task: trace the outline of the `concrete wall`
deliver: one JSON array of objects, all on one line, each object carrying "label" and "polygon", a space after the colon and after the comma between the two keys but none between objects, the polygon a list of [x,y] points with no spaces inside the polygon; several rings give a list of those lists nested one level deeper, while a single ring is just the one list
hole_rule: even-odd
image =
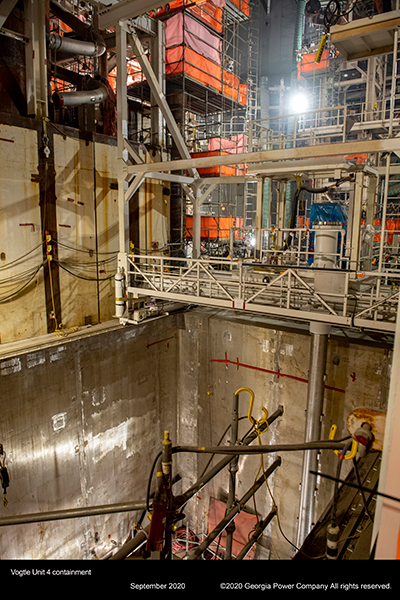
[{"label": "concrete wall", "polygon": [[[39,160],[42,143],[41,122],[23,118],[18,126],[1,121],[14,121],[0,114],[0,148],[2,155],[0,172],[0,344],[44,335],[49,331],[47,313],[51,313],[49,325],[66,330],[92,323],[106,322],[113,318],[115,310],[114,276],[116,272],[119,241],[116,139],[96,134],[93,140],[84,139],[78,130],[64,128],[65,135],[49,123],[46,128],[50,138],[49,179],[51,185],[53,164],[55,198],[53,207],[50,193],[41,194]],[[143,253],[164,248],[169,240],[169,185],[159,181],[147,180],[140,190],[139,212],[137,216],[139,241],[135,241],[135,249],[139,245]],[[55,325],[53,306],[46,297],[46,286],[43,262],[47,260],[43,253],[44,226],[45,214],[55,210],[53,227],[57,238],[52,254],[59,260],[58,278],[53,272],[52,291],[57,306],[57,293],[59,289],[60,312]]]},{"label": "concrete wall", "polygon": [[[291,328],[256,317],[239,317],[232,312],[197,309],[134,326],[105,325],[85,328],[59,339],[54,335],[26,343],[3,345],[0,349],[0,408],[2,416],[1,442],[4,446],[11,481],[7,496],[9,505],[0,507],[0,516],[144,499],[151,465],[161,446],[164,430],[169,430],[173,445],[215,445],[231,422],[232,396],[239,387],[250,387],[255,393],[253,415],[257,420],[263,416],[261,405],[271,414],[282,404],[285,412],[260,438],[264,444],[303,442],[304,433],[310,337],[305,327]],[[343,335],[331,336],[329,346],[322,437],[327,439],[332,422],[338,425],[338,437],[344,435],[347,415],[358,406],[385,410],[390,373],[391,350],[378,344],[362,344]],[[122,543],[140,514],[126,514],[0,528],[0,555],[4,558],[93,558]],[[270,489],[279,508],[281,526],[288,539],[295,542],[299,506],[302,456],[300,452],[281,453],[282,464],[269,481]],[[198,534],[206,532],[210,498],[225,501],[228,493],[228,473],[226,469],[189,501],[184,511],[190,528]],[[182,479],[173,489],[178,495],[198,479],[210,457],[204,454],[184,453],[174,456],[173,469]],[[282,535],[275,518],[263,537],[264,557],[287,559],[295,552]],[[254,482],[260,466],[260,456],[242,456],[239,461],[237,480],[237,499],[241,498]],[[264,485],[256,496],[256,504],[248,503],[249,512],[257,510],[264,518],[273,504]],[[321,480],[317,496],[316,518],[324,510],[332,495],[332,484]],[[241,392],[239,438],[250,428],[247,416],[250,395]],[[335,474],[337,458],[331,450],[321,453],[321,472]],[[263,457],[265,467],[276,458],[273,454]],[[221,443],[229,444],[229,432]],[[213,465],[222,458],[216,455]]]},{"label": "concrete wall", "polygon": [[[32,179],[32,174],[37,172],[38,157],[37,152],[37,131],[0,124],[0,149],[2,158],[0,162],[0,283],[0,342],[2,343],[33,336],[42,335],[47,332],[43,276],[43,268],[35,274],[43,261],[42,248],[42,233],[38,186]],[[33,277],[33,279],[23,293],[6,302],[7,298]]]},{"label": "concrete wall", "polygon": [[[58,240],[58,255],[63,267],[60,271],[60,283],[62,322],[65,328],[84,325],[88,319],[95,323],[107,321],[114,315],[114,283],[113,276],[116,271],[118,244],[118,222],[117,189],[112,189],[111,184],[116,182],[117,159],[115,146],[103,143],[94,143],[73,137],[64,137],[55,134],[54,142],[56,181]],[[95,265],[98,256],[98,269]],[[100,280],[97,288],[97,276]]]},{"label": "concrete wall", "polygon": [[[176,439],[176,404],[178,344],[177,335],[178,319],[158,319],[141,327],[93,327],[60,340],[55,336],[36,341],[43,346],[19,351],[9,347],[6,355],[4,345],[1,356],[0,397],[2,419],[1,442],[7,455],[6,464],[10,477],[7,507],[0,505],[0,516],[24,514],[145,499],[150,466],[161,447],[164,429],[170,430],[172,438]],[[140,513],[123,513],[114,515],[13,526],[0,527],[0,554],[3,559],[21,558],[26,559],[90,559],[101,556],[115,544],[121,544],[129,533],[131,524],[139,519]]]},{"label": "concrete wall", "polygon": [[[257,420],[263,416],[261,405],[271,414],[282,404],[285,412],[260,438],[263,444],[304,442],[304,432],[310,345],[310,336],[305,328],[285,328],[280,324],[272,325],[260,318],[253,317],[233,319],[230,312],[195,311],[185,314],[186,328],[180,331],[180,354],[188,368],[184,370],[184,396],[180,395],[180,410],[184,412],[186,423],[193,421],[196,425],[183,433],[180,442],[202,446],[207,444],[216,445],[225,429],[231,423],[232,397],[236,390],[242,387],[250,387],[255,393],[253,415]],[[326,372],[326,388],[322,425],[322,438],[327,440],[332,423],[338,424],[337,438],[347,435],[346,418],[355,408],[364,407],[385,411],[390,376],[391,350],[374,345],[362,345],[342,335],[330,338]],[[281,453],[282,464],[269,481],[271,491],[279,508],[281,526],[287,538],[296,544],[302,463],[302,453],[298,452]],[[187,512],[192,530],[201,532],[203,513],[208,514],[210,497],[225,501],[229,490],[228,474],[226,470],[188,503]],[[260,457],[245,456],[240,459],[237,480],[237,500],[254,484],[260,465]],[[293,548],[284,540],[275,518],[265,534],[264,545],[270,549],[272,559],[287,559],[294,554]],[[330,502],[334,485],[321,479],[317,494],[316,519]],[[239,437],[243,436],[251,425],[247,418],[250,395],[243,391],[240,395],[240,416],[247,417],[239,422]],[[272,508],[271,498],[265,486],[256,494],[256,509],[264,518]],[[337,456],[331,451],[323,451],[320,460],[321,472],[335,475]],[[193,469],[197,461],[199,474],[208,460],[208,455],[190,455],[184,459]],[[275,459],[275,455],[264,456],[265,468]],[[350,468],[346,463],[341,473],[345,476]],[[229,443],[229,432],[224,438],[223,444]],[[218,462],[222,456],[216,456],[212,464]],[[253,502],[248,503],[249,508],[254,510]]]}]

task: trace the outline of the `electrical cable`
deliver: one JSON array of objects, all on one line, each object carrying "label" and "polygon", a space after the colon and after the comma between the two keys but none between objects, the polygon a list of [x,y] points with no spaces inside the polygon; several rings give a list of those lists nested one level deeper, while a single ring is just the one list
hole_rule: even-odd
[{"label": "electrical cable", "polygon": [[24,289],[30,285],[30,284],[34,279],[40,270],[44,265],[44,263],[40,264],[33,273],[29,280],[17,290],[0,298],[0,303],[6,302],[15,296],[19,295]]},{"label": "electrical cable", "polygon": [[[200,479],[205,474],[214,457],[214,453],[210,458],[203,470],[200,476]],[[223,439],[231,427],[231,425],[227,426],[227,427],[217,443],[218,447],[221,444]],[[245,419],[247,419],[247,415],[238,418],[238,421]],[[246,437],[254,427],[254,424],[249,430],[245,436]]]},{"label": "electrical cable", "polygon": [[327,5],[324,12],[324,25],[327,31],[333,26],[337,24],[340,20],[348,15],[353,11],[355,6],[360,0],[355,0],[346,12],[346,9],[342,12],[341,4],[339,0],[330,0]]},{"label": "electrical cable", "polygon": [[115,277],[115,273],[107,277],[102,278],[92,277],[86,277],[73,272],[64,266],[66,265],[62,264],[63,263],[55,259],[53,259],[55,263],[72,276],[87,281],[106,281],[111,279]]},{"label": "electrical cable", "polygon": [[63,242],[57,241],[57,245],[67,249],[73,250],[77,252],[81,252],[86,253],[94,255],[94,254],[101,255],[110,255],[108,254],[117,255],[119,251],[101,252],[97,252],[96,254],[95,250],[90,249],[88,250],[75,247],[71,246],[68,245]]},{"label": "electrical cable", "polygon": [[5,286],[13,283],[14,282],[19,282],[22,278],[22,280],[30,277],[41,265],[35,265],[37,266],[31,268],[27,270],[10,276],[2,279],[0,282],[0,285],[4,285]]},{"label": "electrical cable", "polygon": [[361,484],[360,475],[358,469],[357,461],[354,457],[353,462],[354,470],[356,478],[358,484],[360,489],[360,493],[362,497],[363,502],[365,511],[369,518],[372,523],[374,520],[370,512],[369,511],[363,490],[361,488]]},{"label": "electrical cable", "polygon": [[1,266],[0,267],[0,271],[1,271],[5,270],[14,266],[31,254],[41,247],[43,246],[43,242],[42,242],[25,254],[18,258],[12,261]]}]

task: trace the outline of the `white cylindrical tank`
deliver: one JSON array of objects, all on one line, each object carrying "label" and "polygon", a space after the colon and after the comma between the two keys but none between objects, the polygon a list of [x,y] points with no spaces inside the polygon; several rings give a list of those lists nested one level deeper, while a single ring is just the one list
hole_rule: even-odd
[{"label": "white cylindrical tank", "polygon": [[337,247],[338,243],[338,235],[342,228],[341,225],[336,222],[326,222],[322,223],[316,223],[312,225],[315,232],[314,259],[314,268],[336,268],[338,257],[338,251]]}]

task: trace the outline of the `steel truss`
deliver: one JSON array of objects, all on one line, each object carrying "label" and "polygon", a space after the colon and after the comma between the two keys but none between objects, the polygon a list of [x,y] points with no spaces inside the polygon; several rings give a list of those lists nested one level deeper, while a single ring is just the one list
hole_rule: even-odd
[{"label": "steel truss", "polygon": [[[129,255],[127,264],[128,298],[152,297],[167,301],[204,305],[224,309],[232,309],[278,317],[299,320],[322,322],[337,326],[363,328],[394,333],[398,306],[400,274],[392,273],[346,271],[278,266],[274,267],[264,267],[258,263],[247,262],[243,260],[175,258],[160,256]],[[319,280],[321,274],[336,279],[333,291],[322,291]]]}]

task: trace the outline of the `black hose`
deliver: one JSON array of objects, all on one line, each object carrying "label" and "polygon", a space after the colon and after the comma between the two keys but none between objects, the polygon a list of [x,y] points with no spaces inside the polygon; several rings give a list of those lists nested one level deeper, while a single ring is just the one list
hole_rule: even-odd
[{"label": "black hose", "polygon": [[332,527],[336,527],[337,523],[337,508],[338,498],[339,482],[341,469],[343,461],[339,458],[336,471],[336,478],[335,482],[332,509],[331,523]]},{"label": "black hose", "polygon": [[[301,191],[306,191],[312,194],[325,193],[335,187],[339,187],[344,181],[352,180],[355,176],[352,174],[338,180],[333,184],[324,187],[318,188],[314,188],[310,185],[306,183],[303,183],[298,186],[292,201],[290,222],[289,223],[289,229],[295,229],[298,206],[299,197]],[[286,251],[290,246],[293,239],[293,235],[290,231],[284,246],[280,251]]]},{"label": "black hose", "polygon": [[295,444],[282,444],[268,445],[246,446],[212,446],[208,447],[184,446],[176,446],[172,448],[172,453],[179,453],[183,452],[194,453],[205,453],[231,455],[241,455],[262,454],[287,451],[321,450],[328,449],[341,451],[343,448],[343,442],[351,439],[351,435],[339,440],[326,440],[307,442]]}]

